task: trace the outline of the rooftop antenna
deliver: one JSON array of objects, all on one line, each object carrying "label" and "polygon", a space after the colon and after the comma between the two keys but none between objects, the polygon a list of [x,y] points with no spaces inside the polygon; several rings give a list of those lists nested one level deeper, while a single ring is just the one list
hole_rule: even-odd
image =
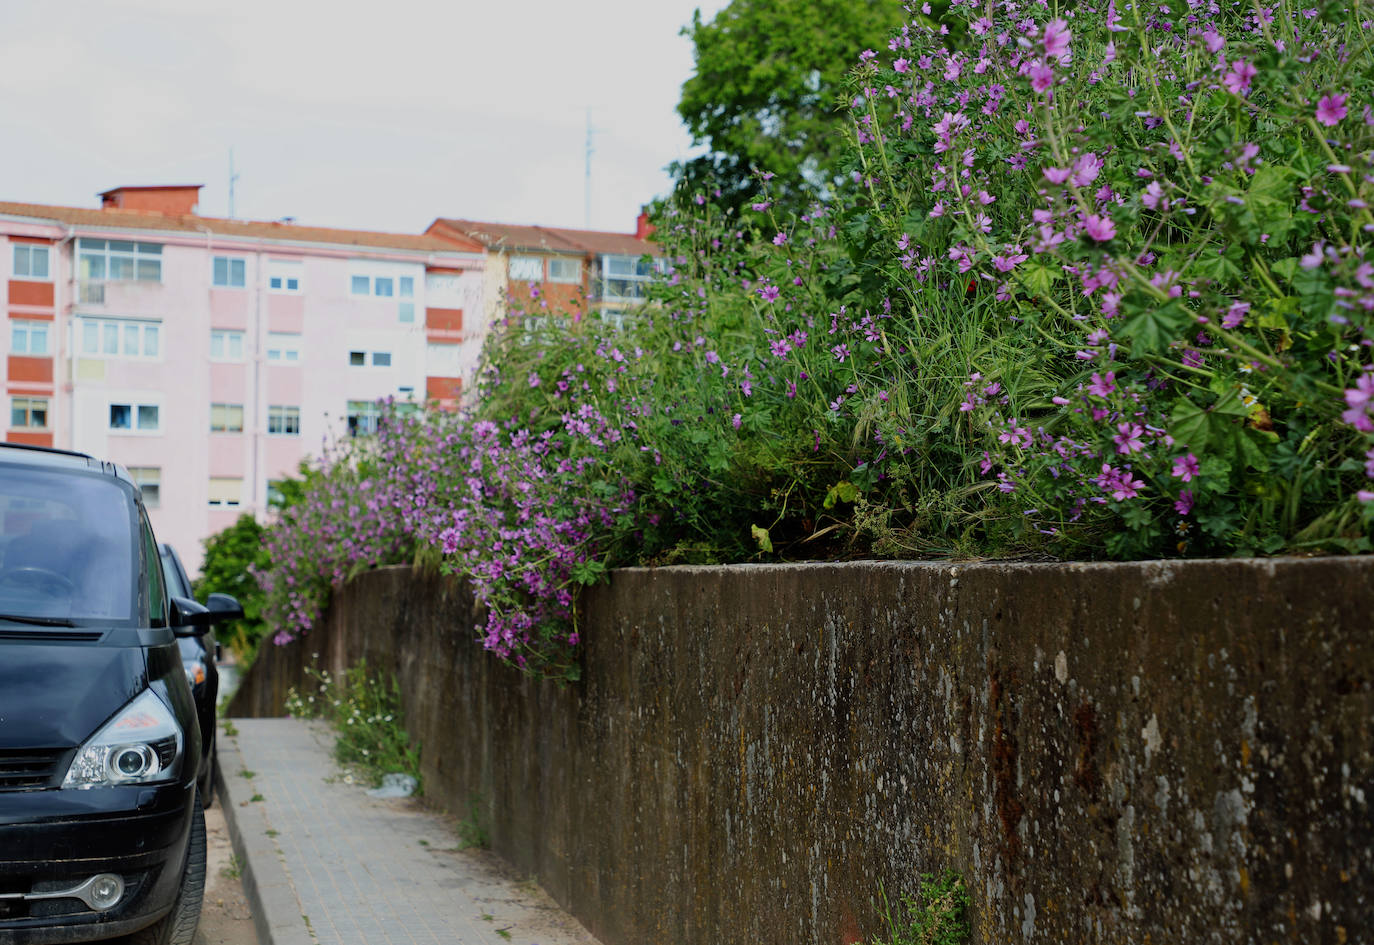
[{"label": "rooftop antenna", "polygon": [[234,165],[234,152],[232,146],[229,150],[228,202],[228,217],[231,219],[235,217],[235,185],[240,176],[235,172]]},{"label": "rooftop antenna", "polygon": [[592,177],[592,159],[594,152],[593,138],[594,132],[592,124],[592,110],[590,106],[586,108],[586,136],[585,159],[585,194],[584,229],[591,230]]}]

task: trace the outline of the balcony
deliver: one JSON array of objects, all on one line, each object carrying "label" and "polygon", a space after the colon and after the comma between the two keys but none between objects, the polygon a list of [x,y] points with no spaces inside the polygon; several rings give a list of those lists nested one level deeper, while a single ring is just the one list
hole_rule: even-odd
[{"label": "balcony", "polygon": [[78,308],[103,313],[141,313],[149,309],[156,309],[162,296],[163,285],[160,281],[142,280],[78,280],[76,287],[76,303]]}]

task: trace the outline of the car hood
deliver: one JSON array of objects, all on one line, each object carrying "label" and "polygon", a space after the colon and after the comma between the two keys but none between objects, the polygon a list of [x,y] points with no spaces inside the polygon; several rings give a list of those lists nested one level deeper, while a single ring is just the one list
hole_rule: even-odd
[{"label": "car hood", "polygon": [[148,669],[143,649],[137,646],[114,646],[86,643],[42,642],[0,640],[0,749],[68,748],[80,745],[110,717],[148,686]]}]

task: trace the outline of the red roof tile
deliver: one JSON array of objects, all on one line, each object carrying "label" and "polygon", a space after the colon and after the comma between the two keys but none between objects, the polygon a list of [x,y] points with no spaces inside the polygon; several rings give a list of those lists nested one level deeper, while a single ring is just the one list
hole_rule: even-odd
[{"label": "red roof tile", "polygon": [[243,221],[191,215],[170,215],[146,211],[76,208],[47,205],[0,201],[0,214],[47,220],[70,225],[95,228],[101,227],[203,234],[207,229],[216,235],[235,237],[346,245],[372,248],[451,253],[475,250],[437,236],[387,233],[305,226],[291,223]]},{"label": "red roof tile", "polygon": [[637,238],[634,234],[582,230],[541,226],[489,223],[449,218],[437,218],[430,228],[429,233],[451,232],[468,237],[491,249],[509,251],[539,251],[552,253],[575,254],[661,255],[662,251],[655,243]]}]

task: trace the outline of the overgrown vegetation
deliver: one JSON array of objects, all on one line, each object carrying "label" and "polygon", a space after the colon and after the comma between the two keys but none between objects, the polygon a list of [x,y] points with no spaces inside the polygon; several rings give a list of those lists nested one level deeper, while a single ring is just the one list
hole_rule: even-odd
[{"label": "overgrown vegetation", "polygon": [[1371,7],[1362,0],[1301,7],[1039,6],[955,3],[936,22],[920,4],[894,34],[860,56],[832,134],[849,138],[848,184],[800,214],[774,199],[790,187],[761,168],[756,195],[737,212],[705,188],[661,209],[658,237],[671,267],[629,329],[556,318],[529,332],[517,307],[489,342],[475,407],[457,415],[387,413],[376,437],[351,441],[325,459],[302,500],[269,534],[268,614],[280,641],[310,628],[332,590],[358,570],[389,562],[427,560],[469,578],[488,615],[476,634],[488,649],[533,673],[576,679],[576,591],[618,565],[861,555],[1114,557],[1369,552],[1374,521],[1374,258],[1374,133]]},{"label": "overgrown vegetation", "polygon": [[395,678],[369,672],[366,661],[361,661],[339,678],[326,671],[311,668],[306,670],[315,683],[313,688],[302,692],[293,687],[287,694],[286,709],[289,715],[300,718],[322,718],[330,722],[336,733],[335,758],[341,764],[359,773],[375,787],[381,785],[384,775],[392,773],[409,774],[420,784],[420,746],[412,741],[405,727],[399,691]]},{"label": "overgrown vegetation", "polygon": [[948,872],[942,876],[922,875],[916,896],[903,895],[895,909],[883,889],[879,891],[879,906],[885,931],[869,941],[869,945],[967,945],[970,933],[968,918],[969,897],[962,881],[955,873]]}]

